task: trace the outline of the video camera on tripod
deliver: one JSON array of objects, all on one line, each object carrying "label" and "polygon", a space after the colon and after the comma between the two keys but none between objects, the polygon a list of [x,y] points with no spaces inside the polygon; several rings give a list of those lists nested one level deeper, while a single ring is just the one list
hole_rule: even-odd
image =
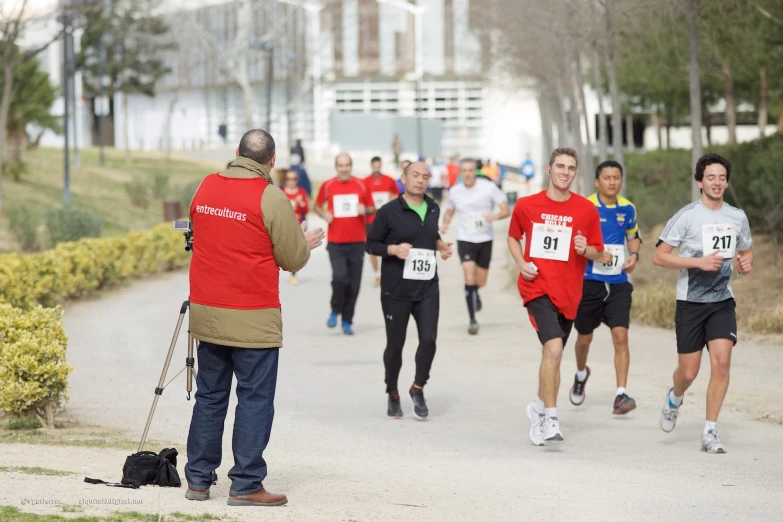
[{"label": "video camera on tripod", "polygon": [[172,222],[172,226],[174,231],[182,231],[185,239],[185,251],[192,251],[193,247],[193,232],[190,221],[182,220],[176,220]]}]

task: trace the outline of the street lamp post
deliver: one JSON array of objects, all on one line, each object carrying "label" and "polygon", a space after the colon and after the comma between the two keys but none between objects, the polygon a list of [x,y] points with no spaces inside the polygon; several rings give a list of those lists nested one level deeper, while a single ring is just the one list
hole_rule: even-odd
[{"label": "street lamp post", "polygon": [[415,67],[416,97],[415,108],[417,128],[417,135],[418,157],[423,158],[423,136],[421,116],[420,111],[421,91],[421,87],[423,76],[423,24],[422,15],[426,10],[426,6],[421,6],[398,0],[375,0],[379,4],[385,4],[400,8],[414,15],[415,27]]}]

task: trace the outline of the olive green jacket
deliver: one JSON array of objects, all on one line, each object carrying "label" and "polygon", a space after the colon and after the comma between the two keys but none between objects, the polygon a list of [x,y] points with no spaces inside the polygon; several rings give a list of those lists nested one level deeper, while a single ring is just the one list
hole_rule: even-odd
[{"label": "olive green jacket", "polygon": [[[229,346],[244,348],[273,348],[282,347],[282,320],[280,308],[249,310],[240,310],[221,308],[190,303],[190,332],[198,340]],[[293,272],[301,270],[309,260],[310,252],[304,234],[287,197],[279,187],[272,185],[265,190],[259,203],[262,213],[264,224],[273,245],[273,254],[278,266],[285,271]],[[221,176],[233,178],[252,178],[258,176],[263,178],[271,184],[270,167],[239,156]],[[198,231],[194,229],[194,246],[198,248]],[[269,278],[279,278],[279,271],[269,274]]]}]

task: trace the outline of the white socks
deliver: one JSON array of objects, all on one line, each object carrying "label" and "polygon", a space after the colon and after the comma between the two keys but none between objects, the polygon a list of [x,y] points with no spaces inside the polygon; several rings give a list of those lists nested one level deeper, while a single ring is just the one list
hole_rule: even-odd
[{"label": "white socks", "polygon": [[716,424],[718,423],[714,422],[706,421],[705,424],[703,431],[703,435],[707,435],[710,430],[714,430],[717,431]]},{"label": "white socks", "polygon": [[576,371],[576,375],[577,379],[581,382],[583,382],[587,379],[588,373],[586,367],[585,369],[580,371],[578,370]]},{"label": "white socks", "polygon": [[677,407],[681,406],[681,405],[683,401],[683,396],[677,397],[674,393],[673,388],[669,395],[669,401],[671,406]]},{"label": "white socks", "polygon": [[555,407],[553,408],[545,408],[544,413],[546,418],[553,418],[557,419],[557,408]]},{"label": "white socks", "polygon": [[536,413],[540,415],[544,415],[545,409],[544,403],[537,397],[535,401],[534,402],[534,406],[533,408]]},{"label": "white socks", "polygon": [[616,395],[619,396],[627,393],[625,387],[618,387],[617,390]]}]

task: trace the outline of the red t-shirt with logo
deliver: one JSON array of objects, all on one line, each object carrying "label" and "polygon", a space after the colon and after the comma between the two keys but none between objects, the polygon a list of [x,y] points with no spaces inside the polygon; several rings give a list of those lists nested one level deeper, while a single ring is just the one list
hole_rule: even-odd
[{"label": "red t-shirt with logo", "polygon": [[296,188],[293,192],[289,192],[288,189],[282,188],[283,192],[287,196],[300,223],[304,220],[309,210],[309,205],[307,193],[303,188]]},{"label": "red t-shirt with logo", "polygon": [[[375,204],[376,200],[375,192],[384,195],[390,193],[393,197],[400,194],[394,179],[388,175],[382,174],[376,178],[371,174],[363,180],[367,189],[373,199],[374,203],[373,205],[377,210],[379,206]],[[375,215],[375,213],[367,218],[367,223],[368,225],[373,223]]]},{"label": "red t-shirt with logo", "polygon": [[[336,217],[347,208],[351,209],[354,204],[360,204],[370,208],[374,203],[371,195],[362,180],[352,176],[348,181],[342,182],[336,177],[330,179],[323,183],[317,195],[316,205],[321,208],[326,202],[328,212],[335,216],[328,228],[327,241],[331,243],[349,243],[364,242],[366,238],[366,216],[360,213],[354,216],[346,217]],[[335,213],[335,198],[338,198],[340,212]]]},{"label": "red t-shirt with logo", "polygon": [[[519,199],[516,203],[512,214],[508,235],[518,241],[525,237],[524,258],[526,262],[532,262],[538,267],[538,276],[532,281],[527,281],[520,275],[518,279],[518,288],[524,304],[544,295],[549,297],[558,310],[569,320],[575,319],[578,307],[582,296],[583,278],[588,259],[576,253],[574,241],[579,231],[586,238],[588,246],[593,246],[599,251],[603,251],[603,242],[599,215],[595,205],[583,197],[572,192],[568,200],[559,203],[549,198],[545,190],[536,194]],[[567,261],[531,256],[531,248],[536,241],[538,252],[543,252],[545,248],[557,248],[557,242],[565,240],[562,229],[559,234],[553,233],[560,227],[569,227],[571,234],[570,244],[566,250],[560,245],[561,256],[567,253]],[[535,224],[544,224],[534,232]]]}]

